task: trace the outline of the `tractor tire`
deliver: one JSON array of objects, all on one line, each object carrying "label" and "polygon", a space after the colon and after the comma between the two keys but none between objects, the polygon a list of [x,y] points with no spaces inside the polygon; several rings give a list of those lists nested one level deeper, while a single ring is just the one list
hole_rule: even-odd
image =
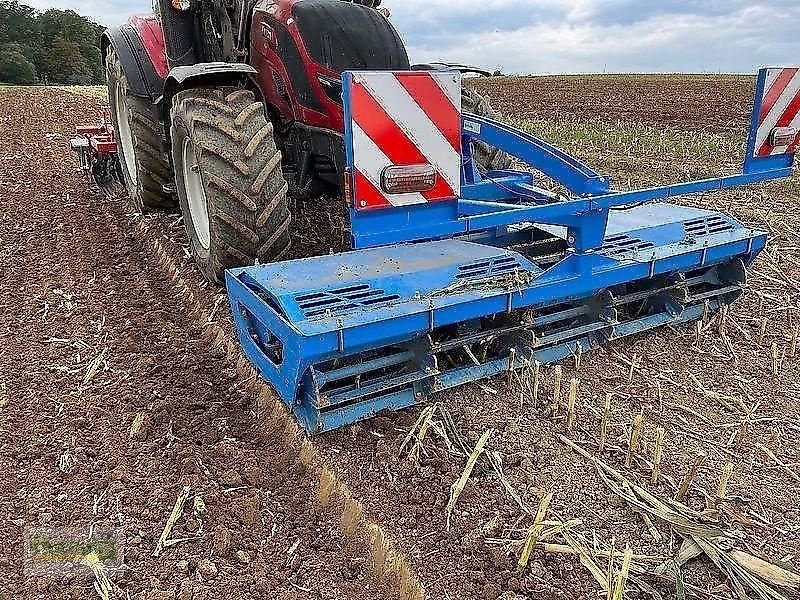
[{"label": "tractor tire", "polygon": [[192,253],[204,277],[213,283],[223,283],[225,269],[258,263],[268,263],[280,259],[290,248],[290,216],[287,199],[288,186],[284,178],[281,164],[282,156],[275,143],[272,123],[266,119],[264,108],[251,91],[234,88],[199,88],[181,92],[174,97],[172,107],[171,145],[176,178],[176,189]]},{"label": "tractor tire", "polygon": [[155,119],[149,102],[132,94],[120,61],[113,48],[109,48],[106,60],[106,72],[111,115],[117,138],[120,167],[128,196],[134,209],[138,212],[171,209],[175,207],[175,199],[164,193],[164,187],[172,185],[173,179],[172,170],[162,148],[161,126]]},{"label": "tractor tire", "polygon": [[[512,156],[483,142],[475,142],[473,146],[473,157],[480,172],[484,174],[489,171],[508,169],[512,167]],[[462,86],[462,111],[496,120],[497,116],[491,106],[488,99],[471,87]]]}]

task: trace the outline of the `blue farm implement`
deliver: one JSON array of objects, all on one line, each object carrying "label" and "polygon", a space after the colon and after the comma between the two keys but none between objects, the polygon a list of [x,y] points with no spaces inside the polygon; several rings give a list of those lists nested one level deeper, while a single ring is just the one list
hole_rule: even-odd
[{"label": "blue farm implement", "polygon": [[[373,72],[344,74],[345,137],[354,252],[229,270],[226,283],[241,343],[251,361],[291,408],[309,433],[330,430],[371,416],[381,411],[400,409],[425,401],[435,392],[515,369],[553,362],[613,340],[664,325],[692,321],[735,300],[745,287],[746,268],[766,245],[767,235],[722,213],[667,203],[673,197],[717,190],[790,176],[798,132],[771,118],[769,87],[776,70],[760,71],[752,125],[742,174],[632,191],[615,191],[607,178],[541,140],[503,124],[450,109],[457,104],[458,75]],[[529,170],[479,173],[470,157],[473,144],[480,141],[501,149],[528,165]],[[537,187],[531,169],[559,183],[563,192],[559,194]]]},{"label": "blue farm implement", "polygon": [[[612,340],[660,326],[694,320],[738,298],[745,284],[745,269],[765,246],[767,235],[721,213],[665,203],[675,196],[712,191],[791,175],[795,137],[775,140],[777,122],[764,132],[766,88],[774,73],[767,69],[760,72],[752,127],[742,174],[634,191],[612,191],[608,179],[541,140],[497,122],[437,107],[429,97],[413,105],[415,91],[429,90],[431,75],[414,73],[347,73],[344,77],[348,182],[354,252],[237,269],[227,272],[227,287],[242,346],[253,363],[291,408],[308,432],[331,430],[389,409],[399,409],[422,402],[437,391],[533,364],[553,362]],[[531,172],[478,172],[471,159],[471,146],[479,140],[500,148],[561,185],[569,194],[566,198],[536,186]],[[440,102],[457,97],[458,76],[451,73],[435,82],[442,91]],[[777,143],[775,152],[764,151],[764,144]],[[421,138],[426,135],[436,137],[436,144]]]}]

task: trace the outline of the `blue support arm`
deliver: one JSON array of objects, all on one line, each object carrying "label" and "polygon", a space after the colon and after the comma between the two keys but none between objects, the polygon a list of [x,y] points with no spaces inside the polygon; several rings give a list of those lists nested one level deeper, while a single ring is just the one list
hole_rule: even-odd
[{"label": "blue support arm", "polygon": [[477,140],[482,141],[511,155],[530,165],[564,186],[574,195],[585,196],[603,194],[610,189],[610,179],[596,172],[575,158],[542,140],[534,136],[494,120],[473,114],[465,113],[462,117],[462,133],[466,142]]}]

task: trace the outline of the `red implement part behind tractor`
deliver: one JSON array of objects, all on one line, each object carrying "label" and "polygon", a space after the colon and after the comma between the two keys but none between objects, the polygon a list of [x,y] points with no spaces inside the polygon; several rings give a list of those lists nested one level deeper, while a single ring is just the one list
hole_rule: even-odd
[{"label": "red implement part behind tractor", "polygon": [[[344,126],[341,73],[348,70],[479,70],[453,65],[411,65],[401,38],[375,2],[334,0],[249,0],[200,2],[161,0],[160,15],[133,16],[126,25],[105,32],[103,48],[113,122],[119,144],[119,178],[137,210],[179,208],[183,214],[192,252],[205,277],[220,283],[226,268],[279,259],[288,250],[290,218],[286,197],[290,186],[295,196],[339,195],[345,180]],[[481,170],[506,168],[509,163],[508,155],[479,143],[474,155]],[[462,93],[463,110],[493,117],[487,101],[467,87]]]},{"label": "red implement part behind tractor", "polygon": [[86,173],[91,175],[103,192],[110,197],[114,195],[116,185],[122,182],[122,176],[117,158],[118,149],[113,125],[111,123],[110,108],[105,107],[99,122],[95,125],[77,126],[76,131],[76,136],[70,140],[71,147],[77,153],[80,169]]}]

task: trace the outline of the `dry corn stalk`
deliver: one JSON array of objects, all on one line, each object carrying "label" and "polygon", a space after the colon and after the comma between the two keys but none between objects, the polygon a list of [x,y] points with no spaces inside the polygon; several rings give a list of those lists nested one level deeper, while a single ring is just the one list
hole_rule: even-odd
[{"label": "dry corn stalk", "polygon": [[631,431],[629,441],[625,462],[626,467],[630,467],[632,464],[633,455],[638,451],[640,441],[641,431],[644,421],[643,409],[632,421]]},{"label": "dry corn stalk", "polygon": [[682,501],[685,497],[700,468],[706,457],[705,453],[697,453],[695,456],[689,468],[680,485],[675,498],[678,502]]},{"label": "dry corn stalk", "polygon": [[728,317],[729,309],[729,305],[726,304],[721,307],[719,315],[718,326],[718,333],[725,336]]},{"label": "dry corn stalk", "polygon": [[[544,542],[541,542],[536,546],[543,551],[557,554],[578,555],[581,553],[570,545]],[[648,555],[632,554],[632,562],[662,563],[668,557],[661,555]],[[589,556],[596,558],[623,558],[625,552],[604,550],[588,551]],[[613,580],[613,570],[609,570],[607,577],[609,580]]]},{"label": "dry corn stalk", "polygon": [[105,568],[98,556],[96,552],[92,552],[85,556],[81,562],[89,567],[95,578],[93,585],[95,590],[102,600],[109,600],[113,597],[116,597],[118,591],[108,578]]},{"label": "dry corn stalk", "polygon": [[109,349],[105,348],[96,356],[89,365],[85,374],[83,382],[83,386],[89,384],[98,372],[103,364],[105,360],[108,350]]},{"label": "dry corn stalk", "polygon": [[724,467],[721,474],[715,498],[717,506],[724,501],[726,494],[728,484],[733,472],[734,467],[732,463],[728,462]]},{"label": "dry corn stalk", "polygon": [[618,574],[615,582],[614,591],[612,598],[614,600],[622,600],[623,598],[632,560],[633,553],[629,545],[626,545],[620,572]]},{"label": "dry corn stalk", "polygon": [[683,563],[703,552],[726,575],[736,590],[738,598],[748,598],[747,588],[755,593],[758,600],[789,600],[764,582],[787,587],[800,586],[800,575],[775,563],[768,562],[741,551],[730,548],[724,529],[703,522],[704,516],[675,501],[660,499],[626,478],[620,473],[564,436],[557,435],[563,443],[594,463],[600,476],[609,488],[622,498],[635,510],[645,512],[666,522],[689,543],[682,546],[679,555],[658,566],[654,572],[662,574],[671,571],[680,591],[682,584],[680,569]]},{"label": "dry corn stalk", "polygon": [[575,408],[579,384],[579,379],[573,377],[570,382],[570,386],[568,396],[567,420],[566,425],[568,431],[573,432],[576,417]]},{"label": "dry corn stalk", "polygon": [[800,589],[800,573],[795,572],[742,551],[734,549],[728,553],[734,561],[747,571],[759,577],[764,580],[781,587],[793,589]]},{"label": "dry corn stalk", "polygon": [[554,386],[553,391],[552,414],[553,417],[557,417],[559,410],[559,402],[561,391],[561,386],[563,373],[561,365],[556,365],[554,371]]},{"label": "dry corn stalk", "polygon": [[532,397],[535,405],[538,403],[540,386],[541,367],[541,363],[539,361],[535,361],[534,365],[533,382]]},{"label": "dry corn stalk", "polygon": [[598,566],[594,559],[592,552],[575,537],[565,531],[562,536],[569,546],[576,552],[580,559],[581,564],[589,571],[604,591],[608,589],[610,584],[603,569]]},{"label": "dry corn stalk", "polygon": [[182,516],[184,506],[190,494],[190,487],[185,485],[177,497],[175,503],[157,543],[153,553],[153,557],[158,557],[163,549],[170,545],[169,536],[177,520]]},{"label": "dry corn stalk", "polygon": [[758,338],[758,345],[762,345],[764,341],[766,335],[766,331],[768,324],[767,318],[763,318],[760,323]]},{"label": "dry corn stalk", "polygon": [[524,545],[519,559],[517,568],[518,572],[522,572],[527,565],[532,551],[536,544],[539,538],[543,528],[542,521],[543,521],[553,497],[553,493],[548,493],[541,500],[535,516],[533,524],[528,531]]},{"label": "dry corn stalk", "polygon": [[487,442],[494,430],[489,428],[481,437],[469,457],[462,473],[458,480],[451,486],[450,498],[446,507],[446,527],[449,532],[452,512],[458,499],[464,488],[471,474],[478,459],[484,451]]}]

